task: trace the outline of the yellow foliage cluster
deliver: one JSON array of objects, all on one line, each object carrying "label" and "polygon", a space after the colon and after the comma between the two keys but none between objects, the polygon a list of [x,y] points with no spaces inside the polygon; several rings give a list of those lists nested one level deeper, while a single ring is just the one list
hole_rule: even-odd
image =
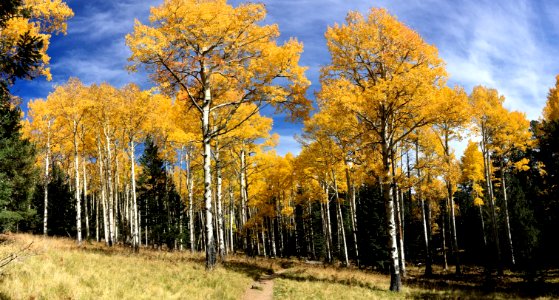
[{"label": "yellow foliage cluster", "polygon": [[21,36],[28,34],[30,38],[39,38],[42,42],[42,47],[39,51],[40,57],[38,64],[34,70],[30,70],[32,75],[44,75],[49,81],[51,78],[50,69],[47,67],[51,58],[46,54],[49,44],[51,34],[66,33],[67,26],[66,21],[74,15],[72,10],[61,0],[24,0],[22,6],[18,9],[24,9],[29,11],[29,17],[25,17],[21,15],[13,17],[7,20],[6,25],[0,28],[0,37],[2,44],[0,51],[4,53],[15,53],[17,50],[17,44]]}]

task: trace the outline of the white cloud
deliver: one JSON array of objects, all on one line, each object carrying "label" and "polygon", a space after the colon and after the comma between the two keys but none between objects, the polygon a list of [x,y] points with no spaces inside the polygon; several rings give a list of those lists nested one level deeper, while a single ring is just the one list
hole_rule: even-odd
[{"label": "white cloud", "polygon": [[278,146],[276,147],[276,151],[278,155],[283,156],[287,154],[288,153],[290,153],[294,155],[298,155],[300,153],[301,149],[301,145],[297,142],[293,136],[287,135],[280,135]]}]

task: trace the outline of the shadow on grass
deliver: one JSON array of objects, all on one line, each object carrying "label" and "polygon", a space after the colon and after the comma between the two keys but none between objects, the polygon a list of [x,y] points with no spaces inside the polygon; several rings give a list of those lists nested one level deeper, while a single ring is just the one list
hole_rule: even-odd
[{"label": "shadow on grass", "polygon": [[259,265],[255,262],[249,262],[250,259],[246,261],[230,260],[225,262],[221,265],[226,269],[238,273],[244,274],[250,277],[254,280],[258,280],[264,274],[273,274],[274,272],[272,268],[264,267]]},{"label": "shadow on grass", "polygon": [[457,276],[453,274],[440,274],[429,276],[419,276],[406,279],[404,284],[410,287],[419,289],[421,291],[413,292],[410,296],[415,299],[452,298],[468,299],[495,298],[535,298],[542,297],[559,298],[559,283],[555,282],[559,279],[559,275],[555,274],[549,273],[547,277],[548,281],[541,280],[533,281],[527,281],[521,273],[513,273],[500,276],[492,276],[488,277],[481,272],[475,272]]},{"label": "shadow on grass", "polygon": [[306,272],[302,269],[296,269],[298,270],[287,271],[277,275],[278,278],[300,282],[312,282],[334,284],[338,284],[345,285],[351,287],[358,287],[368,289],[373,291],[386,292],[386,290],[380,288],[371,283],[362,281],[352,278],[347,279],[341,278],[321,278],[308,274],[303,274]]}]

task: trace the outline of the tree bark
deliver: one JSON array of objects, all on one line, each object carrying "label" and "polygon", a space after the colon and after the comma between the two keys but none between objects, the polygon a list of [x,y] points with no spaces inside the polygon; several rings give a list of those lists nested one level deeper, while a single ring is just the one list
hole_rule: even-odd
[{"label": "tree bark", "polygon": [[131,221],[133,225],[133,233],[132,231],[133,239],[133,247],[135,252],[139,252],[140,239],[139,228],[140,224],[139,223],[139,218],[137,200],[136,190],[135,167],[135,146],[134,141],[135,140],[131,139],[130,144],[131,171],[131,183],[132,189],[131,187],[132,197],[132,207],[133,205],[131,216]]},{"label": "tree bark", "polygon": [[215,146],[215,151],[214,156],[216,164],[216,175],[217,179],[216,184],[216,193],[217,215],[217,219],[218,249],[218,254],[221,261],[225,260],[224,231],[222,201],[222,165],[221,167],[219,144],[217,140]]},{"label": "tree bark", "polygon": [[334,189],[336,200],[336,204],[338,219],[338,226],[340,230],[342,239],[342,245],[344,264],[345,266],[349,266],[349,262],[346,237],[344,225],[343,218],[338,190],[337,184],[336,175],[333,169],[331,171],[334,185]]},{"label": "tree bark", "polygon": [[391,156],[386,128],[383,127],[381,136],[382,138],[381,150],[383,167],[381,177],[381,181],[382,193],[385,205],[387,221],[388,248],[391,267],[390,274],[391,272],[390,291],[401,291],[401,285],[400,268],[398,258],[398,247],[396,227],[395,220],[394,203],[392,195],[392,189],[393,181],[390,170],[391,166],[390,158]]},{"label": "tree bark", "polygon": [[508,205],[508,199],[506,189],[506,185],[505,170],[504,172],[505,166],[503,161],[504,157],[501,161],[501,178],[503,194],[503,198],[505,211],[505,222],[507,234],[507,236],[510,252],[511,257],[510,257],[512,266],[513,265],[515,265],[514,249],[513,247],[509,216]]},{"label": "tree bark", "polygon": [[503,275],[503,270],[501,254],[498,232],[496,221],[496,216],[495,209],[493,188],[491,180],[491,162],[489,150],[485,141],[485,135],[482,127],[482,153],[484,157],[484,165],[486,180],[486,182],[489,200],[490,215],[491,219],[492,233],[496,256],[497,270],[499,275]]},{"label": "tree bark", "polygon": [[[354,244],[355,254],[357,266],[360,266],[359,252],[358,247],[357,230],[358,232],[357,226],[356,203],[356,196],[355,187],[350,174],[350,169],[349,162],[350,161],[346,160],[346,165],[345,170],[346,174],[346,178],[350,203],[350,207],[351,221],[352,231]],[[312,225],[311,228],[312,231]]]},{"label": "tree bark", "polygon": [[[457,237],[457,233],[455,217],[455,210],[453,193],[452,188],[452,181],[447,177],[446,182],[448,201],[450,204],[450,224],[451,228],[452,248],[455,258],[455,271],[456,275],[461,275],[460,255],[458,247]],[[444,145],[445,157],[447,161],[447,166],[450,172],[451,165],[450,156],[449,139],[448,135],[444,135]]]},{"label": "tree bark", "polygon": [[106,147],[107,155],[107,168],[106,168],[108,180],[107,184],[109,193],[108,198],[108,210],[109,214],[108,218],[109,226],[109,246],[112,246],[115,242],[115,229],[114,206],[114,189],[112,177],[112,156],[110,143],[110,139],[108,135],[107,129],[105,128]]},{"label": "tree bark", "polygon": [[204,184],[205,218],[206,240],[206,269],[211,270],[213,269],[216,263],[216,254],[214,236],[212,209],[212,187],[211,164],[211,149],[210,114],[211,93],[210,88],[206,86],[204,89],[204,104],[202,114],[203,147],[203,162]]},{"label": "tree bark", "polygon": [[78,244],[81,245],[82,240],[81,213],[81,202],[79,180],[80,175],[79,174],[79,161],[78,152],[77,129],[77,123],[78,122],[74,121],[74,135],[73,133],[74,139],[73,143],[74,149],[74,158],[75,180],[75,191],[76,207],[77,239]]},{"label": "tree bark", "polygon": [[48,186],[50,181],[49,172],[49,165],[51,152],[50,147],[50,135],[51,121],[49,120],[47,124],[47,140],[45,160],[45,168],[44,191],[44,205],[43,228],[43,235],[47,236],[48,232],[48,226],[47,228],[48,222]]},{"label": "tree bark", "polygon": [[83,171],[83,192],[84,202],[85,214],[86,234],[86,238],[88,241],[90,237],[89,214],[88,208],[87,193],[87,181],[86,164],[86,160],[84,156],[82,165]]},{"label": "tree bark", "polygon": [[109,230],[110,227],[108,223],[109,223],[108,206],[106,196],[105,180],[103,164],[104,158],[102,154],[100,139],[98,137],[97,143],[98,151],[98,155],[97,162],[99,167],[100,181],[101,200],[103,208],[103,223],[104,235],[105,243],[109,246],[111,246],[111,242]]},{"label": "tree bark", "polygon": [[194,229],[195,223],[195,216],[193,206],[193,177],[191,168],[192,154],[193,150],[190,146],[187,153],[186,162],[187,181],[188,189],[188,202],[189,224],[189,233],[190,249],[192,253],[195,251],[195,233]]}]

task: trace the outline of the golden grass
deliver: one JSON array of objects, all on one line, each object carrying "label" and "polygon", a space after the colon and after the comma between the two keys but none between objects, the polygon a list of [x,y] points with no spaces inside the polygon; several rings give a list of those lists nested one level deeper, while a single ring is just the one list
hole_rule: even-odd
[{"label": "golden grass", "polygon": [[27,299],[239,299],[252,281],[251,274],[241,267],[235,268],[218,267],[212,272],[205,272],[203,258],[200,254],[143,250],[138,254],[132,253],[129,249],[120,247],[108,248],[101,244],[87,244],[79,248],[72,240],[57,238],[46,238],[28,235],[10,235],[11,242],[0,245],[0,255],[13,252],[34,241],[30,251],[4,269],[4,274],[0,280],[0,298]]},{"label": "golden grass", "polygon": [[[456,277],[452,274],[436,269],[439,274],[431,278],[426,278],[422,275],[423,269],[411,267],[408,271],[408,278],[403,281],[403,287],[401,293],[396,293],[388,291],[390,279],[387,275],[364,271],[353,268],[338,268],[331,266],[321,266],[301,264],[297,264],[279,274],[274,286],[274,296],[278,299],[520,299],[525,297],[543,299],[553,299],[558,295],[549,294],[543,290],[533,290],[530,286],[520,282],[518,274],[509,273],[494,282],[495,286],[488,287],[483,285],[484,277],[478,270],[471,270],[461,277]],[[553,287],[546,286],[547,290],[554,291]]]},{"label": "golden grass", "polygon": [[400,293],[388,292],[389,279],[387,275],[352,268],[340,268],[336,266],[307,264],[298,260],[282,259],[248,258],[244,256],[229,256],[226,262],[210,272],[205,271],[203,253],[171,252],[143,249],[137,254],[124,247],[108,247],[101,243],[89,243],[79,246],[72,240],[64,238],[50,238],[21,234],[0,236],[0,240],[8,240],[0,244],[0,258],[23,248],[33,241],[29,251],[0,271],[0,299],[240,299],[253,280],[263,274],[275,272],[274,297],[278,299],[450,299],[509,299],[524,298],[553,299],[559,296],[559,272],[549,273],[545,282],[527,283],[521,275],[510,272],[487,283],[480,269],[466,268],[463,276],[457,277],[435,266],[435,276],[427,278],[422,276],[423,268],[408,267],[408,276]]}]

